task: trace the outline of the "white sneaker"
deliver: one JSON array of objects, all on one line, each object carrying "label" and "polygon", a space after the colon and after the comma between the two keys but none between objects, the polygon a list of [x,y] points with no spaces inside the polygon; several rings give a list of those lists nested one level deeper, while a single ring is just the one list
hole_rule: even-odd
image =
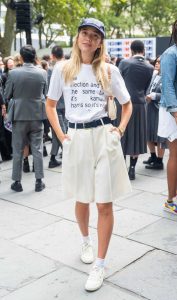
[{"label": "white sneaker", "polygon": [[99,267],[95,265],[94,265],[90,273],[86,283],[85,285],[85,289],[88,291],[94,291],[100,288],[102,285],[104,278],[105,273],[104,271],[104,267]]},{"label": "white sneaker", "polygon": [[93,263],[94,259],[94,257],[93,248],[91,243],[83,243],[81,251],[81,261],[86,264],[88,264]]}]

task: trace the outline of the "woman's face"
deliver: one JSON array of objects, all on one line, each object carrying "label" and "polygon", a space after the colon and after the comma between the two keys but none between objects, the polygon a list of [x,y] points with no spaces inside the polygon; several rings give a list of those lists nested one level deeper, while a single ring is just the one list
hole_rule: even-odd
[{"label": "woman's face", "polygon": [[154,69],[158,71],[159,73],[160,69],[160,59],[159,57],[156,61]]},{"label": "woman's face", "polygon": [[13,59],[9,59],[7,62],[7,68],[10,70],[14,68],[14,60]]},{"label": "woman's face", "polygon": [[91,27],[86,27],[82,29],[81,29],[78,36],[78,46],[81,51],[81,53],[85,52],[90,53],[95,53],[96,50],[101,47],[102,42],[102,38],[100,32],[95,29]]}]

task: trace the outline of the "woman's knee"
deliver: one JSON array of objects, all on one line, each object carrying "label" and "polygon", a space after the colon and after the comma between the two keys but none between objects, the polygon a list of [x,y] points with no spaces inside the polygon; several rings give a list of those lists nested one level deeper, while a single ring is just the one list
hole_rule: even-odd
[{"label": "woman's knee", "polygon": [[89,204],[80,202],[78,201],[76,201],[75,208],[78,210],[86,211],[89,210]]},{"label": "woman's knee", "polygon": [[101,215],[107,216],[112,214],[112,203],[106,203],[104,204],[97,204],[98,214]]}]

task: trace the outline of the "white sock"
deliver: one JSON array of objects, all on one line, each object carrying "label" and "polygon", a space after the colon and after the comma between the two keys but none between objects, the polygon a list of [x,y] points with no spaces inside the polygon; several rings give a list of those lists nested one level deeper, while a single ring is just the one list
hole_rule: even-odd
[{"label": "white sock", "polygon": [[82,236],[82,242],[85,243],[91,243],[91,239],[89,235],[87,236]]},{"label": "white sock", "polygon": [[104,268],[105,266],[105,259],[99,258],[97,256],[95,263],[96,266]]}]

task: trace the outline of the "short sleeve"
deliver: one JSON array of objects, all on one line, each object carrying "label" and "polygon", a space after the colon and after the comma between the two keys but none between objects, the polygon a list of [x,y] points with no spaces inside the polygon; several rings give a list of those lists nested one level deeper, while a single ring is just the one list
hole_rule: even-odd
[{"label": "short sleeve", "polygon": [[113,96],[116,97],[120,104],[124,104],[130,101],[130,96],[125,85],[124,79],[120,73],[119,69],[115,66],[114,65],[110,65],[111,69],[111,87]]},{"label": "short sleeve", "polygon": [[57,101],[59,100],[62,94],[62,83],[61,68],[60,64],[56,64],[53,70],[51,78],[48,92],[47,96],[52,100]]}]

